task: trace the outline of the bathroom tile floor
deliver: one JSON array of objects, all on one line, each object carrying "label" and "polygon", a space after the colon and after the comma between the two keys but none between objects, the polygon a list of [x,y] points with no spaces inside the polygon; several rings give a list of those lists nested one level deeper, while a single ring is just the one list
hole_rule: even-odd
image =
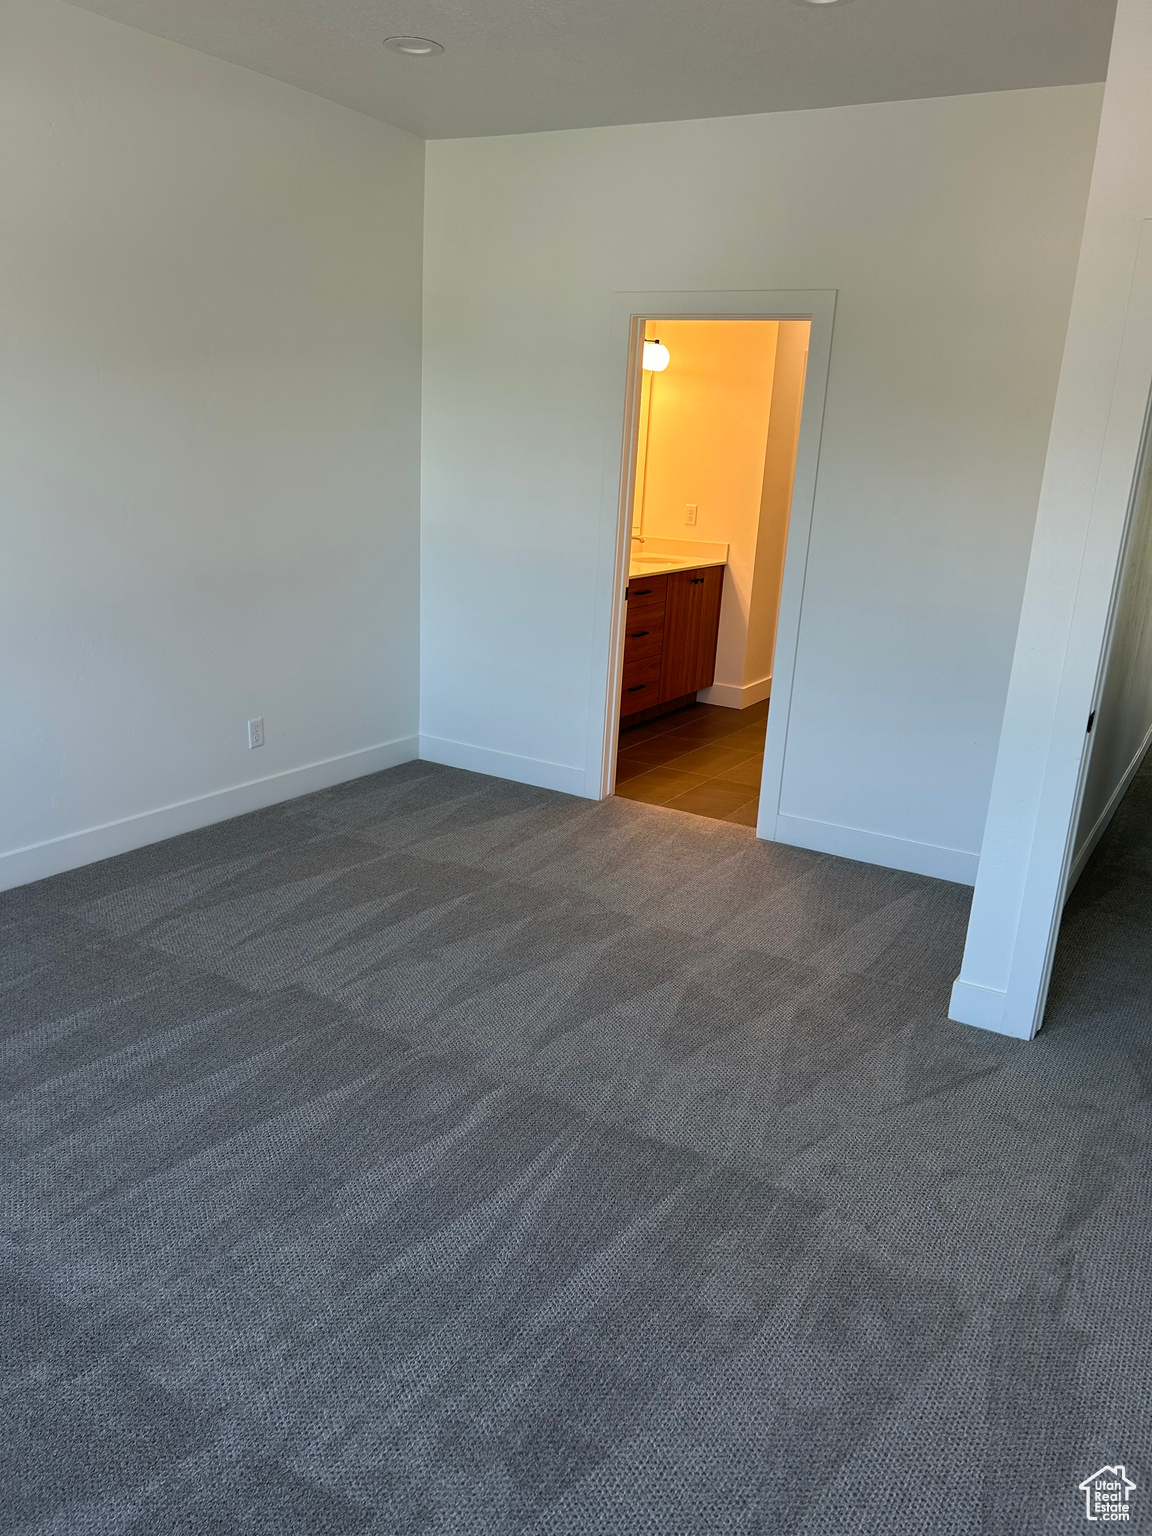
[{"label": "bathroom tile floor", "polygon": [[768,706],[767,700],[741,711],[698,703],[673,713],[620,732],[615,793],[623,797],[751,827],[756,824]]}]

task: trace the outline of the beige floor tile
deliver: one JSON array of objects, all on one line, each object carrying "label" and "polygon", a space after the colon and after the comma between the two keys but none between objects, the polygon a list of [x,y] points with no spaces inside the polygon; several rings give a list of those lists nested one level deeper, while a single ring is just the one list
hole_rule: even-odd
[{"label": "beige floor tile", "polygon": [[674,796],[698,788],[706,782],[701,776],[659,766],[617,785],[616,793],[623,797],[661,806]]},{"label": "beige floor tile", "polygon": [[691,750],[673,760],[674,766],[682,771],[695,773],[710,777],[720,776],[727,770],[744,761],[749,755],[746,748],[732,747],[722,742],[716,742]]},{"label": "beige floor tile", "polygon": [[722,819],[748,802],[753,797],[746,786],[728,783],[718,779],[710,779],[699,785],[662,802],[670,808]]},{"label": "beige floor tile", "polygon": [[758,817],[758,805],[759,797],[756,796],[722,818],[727,821],[744,826],[755,828]]},{"label": "beige floor tile", "polygon": [[763,777],[763,753],[756,753],[748,756],[744,761],[727,768],[718,776],[728,781],[749,786],[758,790]]}]

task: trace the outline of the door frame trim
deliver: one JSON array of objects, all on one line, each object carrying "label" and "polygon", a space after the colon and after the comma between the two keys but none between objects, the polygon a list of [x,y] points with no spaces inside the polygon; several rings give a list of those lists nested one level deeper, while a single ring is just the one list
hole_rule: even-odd
[{"label": "door frame trim", "polygon": [[648,319],[690,319],[809,320],[811,329],[773,663],[773,705],[769,713],[757,836],[776,841],[798,643],[816,491],[837,295],[836,289],[624,292],[613,295],[609,326],[615,383],[607,393],[604,455],[587,754],[587,782],[594,797],[602,799],[611,795],[615,776],[629,546],[632,522],[641,381],[641,338]]},{"label": "door frame trim", "polygon": [[1019,628],[961,973],[953,985],[949,1016],[956,1021],[1031,1040],[1042,1025],[1066,894],[1069,889],[1092,742],[1086,722],[1101,703],[1140,474],[1152,430],[1152,218],[1136,225],[1131,253],[1102,311],[1098,297],[1082,302],[1083,269],[1078,276]]}]

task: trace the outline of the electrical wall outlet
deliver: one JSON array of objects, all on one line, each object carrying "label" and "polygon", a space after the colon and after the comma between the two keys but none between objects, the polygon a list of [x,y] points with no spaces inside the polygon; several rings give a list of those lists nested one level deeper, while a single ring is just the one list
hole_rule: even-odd
[{"label": "electrical wall outlet", "polygon": [[250,749],[262,747],[265,740],[264,723],[263,716],[248,720],[248,743]]},{"label": "electrical wall outlet", "polygon": [[687,504],[685,510],[685,523],[688,525],[697,525],[698,504]]}]

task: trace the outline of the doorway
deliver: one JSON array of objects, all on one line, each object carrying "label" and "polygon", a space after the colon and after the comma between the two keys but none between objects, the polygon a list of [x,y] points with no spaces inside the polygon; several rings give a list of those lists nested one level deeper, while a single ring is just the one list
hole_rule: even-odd
[{"label": "doorway", "polygon": [[1152,929],[1152,845],[1148,813],[1152,798],[1152,395],[1150,391],[1095,693],[1068,851],[1070,869],[1056,928],[1053,1009],[1059,1014],[1066,998],[1081,996],[1087,987],[1097,988],[1097,1012],[1123,1029],[1126,1014],[1135,1008],[1143,1024],[1148,984],[1149,933]]},{"label": "doorway", "polygon": [[757,826],[779,613],[811,330],[809,318],[648,316],[640,323],[627,530],[628,535],[614,792],[624,798],[746,826]]}]

